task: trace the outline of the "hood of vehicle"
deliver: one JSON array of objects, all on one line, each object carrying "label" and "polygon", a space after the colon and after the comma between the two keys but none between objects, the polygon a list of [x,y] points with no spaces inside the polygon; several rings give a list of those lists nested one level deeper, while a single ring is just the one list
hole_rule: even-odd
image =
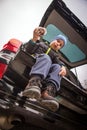
[{"label": "hood of vehicle", "polygon": [[68,40],[67,45],[60,50],[59,53],[60,58],[69,68],[73,68],[84,64],[87,64],[87,27],[82,23],[78,17],[77,18],[73,12],[71,12],[71,11],[62,0],[53,0],[49,7],[47,9],[41,21],[39,26],[42,26],[47,28],[47,34],[43,36],[43,40],[47,41],[49,43],[53,38],[55,36],[59,34],[62,34],[66,36]]}]

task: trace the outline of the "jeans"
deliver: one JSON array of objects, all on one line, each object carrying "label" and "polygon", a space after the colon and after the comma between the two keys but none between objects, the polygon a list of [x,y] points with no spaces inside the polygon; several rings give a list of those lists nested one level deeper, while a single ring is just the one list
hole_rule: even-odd
[{"label": "jeans", "polygon": [[34,65],[32,67],[30,73],[30,75],[35,75],[33,74],[38,75],[42,75],[40,76],[44,78],[42,79],[46,79],[48,82],[52,82],[55,86],[57,90],[57,92],[60,88],[61,76],[59,74],[61,67],[59,64],[52,64],[51,57],[50,59],[49,55],[45,54],[37,54],[36,57],[36,61]]}]

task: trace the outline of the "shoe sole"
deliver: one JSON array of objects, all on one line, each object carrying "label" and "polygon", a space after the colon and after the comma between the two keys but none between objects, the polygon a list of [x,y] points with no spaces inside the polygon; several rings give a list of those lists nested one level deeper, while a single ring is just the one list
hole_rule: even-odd
[{"label": "shoe sole", "polygon": [[54,112],[58,110],[59,108],[59,103],[53,100],[48,100],[50,101],[46,100],[41,100],[40,103],[42,106]]},{"label": "shoe sole", "polygon": [[41,93],[39,89],[34,87],[33,87],[31,88],[30,88],[26,90],[23,92],[23,96],[30,98],[31,98],[34,99],[32,98],[39,99],[40,99],[41,95]]}]

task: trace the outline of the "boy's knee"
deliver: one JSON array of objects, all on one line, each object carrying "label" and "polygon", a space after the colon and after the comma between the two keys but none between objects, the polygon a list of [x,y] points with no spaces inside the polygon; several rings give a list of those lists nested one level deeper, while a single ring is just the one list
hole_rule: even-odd
[{"label": "boy's knee", "polygon": [[60,70],[61,68],[62,67],[58,64],[53,64],[52,67],[54,67],[56,69]]},{"label": "boy's knee", "polygon": [[52,63],[50,56],[46,54],[43,54],[42,58],[43,56],[43,60],[45,60],[48,64],[48,62]]}]

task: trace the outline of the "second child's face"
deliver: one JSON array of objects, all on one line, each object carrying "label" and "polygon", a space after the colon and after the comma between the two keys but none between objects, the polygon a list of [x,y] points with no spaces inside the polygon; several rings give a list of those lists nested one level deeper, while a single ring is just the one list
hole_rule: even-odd
[{"label": "second child's face", "polygon": [[50,46],[53,50],[57,51],[61,49],[64,45],[64,41],[60,39],[56,40],[55,40],[50,43]]}]

